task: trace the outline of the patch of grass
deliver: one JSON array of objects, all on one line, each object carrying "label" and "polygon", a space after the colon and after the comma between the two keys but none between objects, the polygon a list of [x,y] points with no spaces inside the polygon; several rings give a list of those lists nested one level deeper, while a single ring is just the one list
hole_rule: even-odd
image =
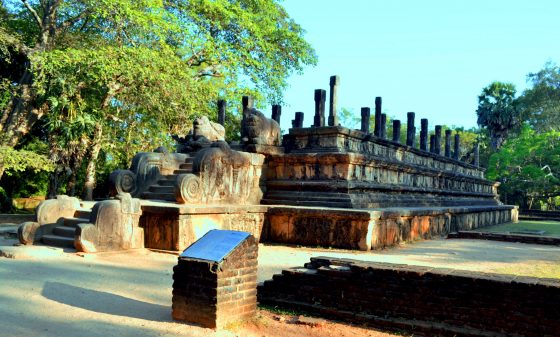
[{"label": "patch of grass", "polygon": [[517,223],[509,223],[477,229],[478,231],[485,232],[491,232],[502,233],[514,231],[531,230],[541,230],[545,231],[544,236],[560,236],[560,222],[554,221],[526,221],[520,221]]},{"label": "patch of grass", "polygon": [[509,266],[499,267],[491,271],[494,272],[504,274],[542,278],[551,278],[560,279],[560,264],[554,263],[534,262],[536,263],[527,264],[523,268],[519,268],[519,266]]},{"label": "patch of grass", "polygon": [[290,309],[283,307],[270,305],[262,304],[258,303],[258,308],[264,310],[280,315],[295,316],[303,315],[307,316],[309,314],[308,313],[301,310]]}]

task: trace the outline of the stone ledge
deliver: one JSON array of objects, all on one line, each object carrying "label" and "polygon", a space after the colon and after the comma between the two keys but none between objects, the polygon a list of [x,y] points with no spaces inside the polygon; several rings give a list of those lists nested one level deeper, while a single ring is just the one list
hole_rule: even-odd
[{"label": "stone ledge", "polygon": [[[304,137],[312,135],[323,136],[335,134],[339,134],[348,137],[354,138],[360,141],[365,142],[378,143],[384,146],[413,153],[420,156],[427,157],[440,161],[451,163],[462,166],[466,168],[482,172],[485,171],[481,168],[471,164],[433,153],[392,141],[392,140],[376,137],[371,134],[366,134],[358,130],[354,130],[339,126],[334,126],[330,127],[290,128],[289,131],[288,137]],[[316,147],[309,149],[296,149],[290,151],[293,153],[298,153],[321,152],[322,149]],[[337,150],[341,153],[346,153],[348,152],[335,147],[324,150],[329,151]]]},{"label": "stone ledge", "polygon": [[269,206],[265,205],[241,205],[237,206],[233,205],[232,206],[226,205],[188,205],[171,202],[148,200],[141,200],[141,204],[142,210],[152,213],[179,214],[218,214],[241,213],[263,213],[268,210]]},{"label": "stone ledge", "polygon": [[407,242],[447,235],[451,231],[484,227],[512,221],[516,221],[516,207],[505,205],[459,207],[421,207],[407,208],[401,207],[377,209],[356,209],[285,206],[271,205],[267,213],[263,233],[263,240],[272,242],[281,243],[365,250],[385,248]]},{"label": "stone ledge", "polygon": [[476,231],[460,231],[458,232],[453,232],[448,234],[448,239],[474,239],[487,240],[509,242],[514,242],[530,244],[551,245],[560,246],[560,237],[541,236],[526,234],[495,233],[482,232]]}]

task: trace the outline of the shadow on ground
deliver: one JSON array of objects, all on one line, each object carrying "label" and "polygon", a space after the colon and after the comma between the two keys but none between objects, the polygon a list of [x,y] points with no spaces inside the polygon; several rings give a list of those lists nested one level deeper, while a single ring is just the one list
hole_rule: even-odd
[{"label": "shadow on ground", "polygon": [[79,287],[68,284],[56,282],[46,282],[43,287],[42,294],[45,298],[67,305],[99,313],[142,319],[154,321],[167,322],[171,322],[171,307],[149,303],[106,292]]}]

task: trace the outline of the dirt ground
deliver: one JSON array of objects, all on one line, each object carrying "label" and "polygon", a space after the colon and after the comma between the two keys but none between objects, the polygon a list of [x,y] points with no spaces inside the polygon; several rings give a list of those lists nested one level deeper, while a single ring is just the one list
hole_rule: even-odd
[{"label": "dirt ground", "polygon": [[[81,255],[45,246],[13,247],[14,239],[0,239],[0,287],[0,336],[66,336],[70,337],[93,336],[265,336],[273,337],[308,336],[397,336],[368,328],[320,319],[312,324],[297,324],[299,313],[280,313],[260,309],[253,321],[230,326],[227,330],[215,331],[173,321],[171,317],[171,302],[172,268],[176,263],[177,256],[143,250],[120,253],[89,254]],[[259,282],[268,279],[284,268],[303,265],[312,256],[326,255],[367,260],[496,272],[507,270],[526,275],[537,273],[559,277],[560,247],[553,247],[471,240],[436,240],[420,242],[381,252],[355,252],[340,250],[316,249],[266,245],[259,245]]]}]

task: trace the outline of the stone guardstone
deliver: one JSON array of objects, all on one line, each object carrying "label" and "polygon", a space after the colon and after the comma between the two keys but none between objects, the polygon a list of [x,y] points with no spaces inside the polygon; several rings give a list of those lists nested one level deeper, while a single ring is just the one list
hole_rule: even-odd
[{"label": "stone guardstone", "polygon": [[252,318],[256,311],[257,300],[256,295],[258,246],[255,237],[245,232],[225,230],[212,230],[190,246],[179,256],[178,263],[174,268],[173,281],[172,314],[174,319],[191,323],[214,329],[218,329],[234,322]]}]

